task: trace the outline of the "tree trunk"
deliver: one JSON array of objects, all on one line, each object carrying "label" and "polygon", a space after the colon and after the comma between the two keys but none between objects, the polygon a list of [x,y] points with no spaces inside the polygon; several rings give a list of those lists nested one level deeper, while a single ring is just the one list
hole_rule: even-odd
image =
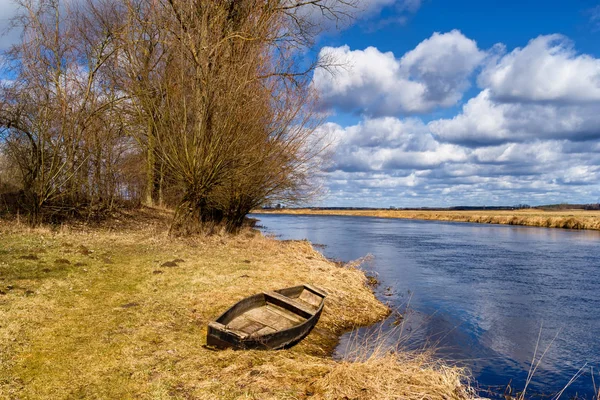
[{"label": "tree trunk", "polygon": [[188,188],[180,204],[176,210],[173,222],[170,229],[170,234],[177,236],[187,236],[201,233],[204,234],[210,234],[214,233],[223,227],[228,228],[226,225],[226,218],[225,214],[222,210],[210,205],[208,197],[206,193],[194,188]]},{"label": "tree trunk", "polygon": [[155,174],[156,152],[156,146],[153,127],[151,121],[148,127],[147,144],[146,188],[145,204],[150,207],[154,205],[154,196],[153,196],[155,185]]},{"label": "tree trunk", "polygon": [[163,193],[164,177],[164,163],[161,159],[160,164],[159,176],[158,181],[158,203],[160,207],[164,207],[164,197]]}]

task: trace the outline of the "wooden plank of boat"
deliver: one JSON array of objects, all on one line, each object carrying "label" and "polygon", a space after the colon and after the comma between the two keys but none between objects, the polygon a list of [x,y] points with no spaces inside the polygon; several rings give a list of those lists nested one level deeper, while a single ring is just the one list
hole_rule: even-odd
[{"label": "wooden plank of boat", "polygon": [[243,299],[234,305],[213,322],[209,323],[207,334],[207,345],[220,348],[253,349],[277,349],[290,347],[297,343],[307,336],[316,324],[321,314],[327,292],[308,284],[288,288],[260,293]]}]

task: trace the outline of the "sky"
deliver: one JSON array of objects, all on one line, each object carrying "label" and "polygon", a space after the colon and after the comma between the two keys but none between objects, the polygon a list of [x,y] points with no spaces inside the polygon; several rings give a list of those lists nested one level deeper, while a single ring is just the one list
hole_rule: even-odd
[{"label": "sky", "polygon": [[[341,29],[335,29],[329,21],[321,22],[330,29],[319,37],[312,54],[333,57],[340,66],[331,73],[319,69],[311,81],[320,96],[319,111],[327,116],[318,133],[330,137],[332,156],[322,177],[323,194],[307,205],[316,206],[403,207],[491,206],[524,204],[600,203],[600,0],[543,1],[533,0],[358,0],[358,8],[347,10],[356,16]],[[6,29],[16,7],[11,0],[0,0],[0,32]],[[18,38],[18,32],[10,31],[0,38],[0,53]]]},{"label": "sky", "polygon": [[331,74],[322,70],[315,73],[312,83],[319,93],[321,110],[329,117],[320,130],[333,138],[334,155],[323,178],[325,194],[310,205],[317,206],[420,207],[477,206],[600,202],[600,1],[524,1],[372,0],[360,2],[357,18],[345,29],[322,35],[315,49],[318,54],[332,56],[343,65]]}]

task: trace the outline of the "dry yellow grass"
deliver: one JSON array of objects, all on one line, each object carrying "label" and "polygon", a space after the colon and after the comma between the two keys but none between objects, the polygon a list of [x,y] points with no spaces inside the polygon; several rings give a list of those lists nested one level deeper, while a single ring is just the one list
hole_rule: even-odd
[{"label": "dry yellow grass", "polygon": [[335,215],[362,216],[386,218],[432,220],[513,225],[517,225],[556,228],[600,230],[600,211],[574,210],[547,211],[536,209],[508,210],[494,210],[460,211],[406,210],[324,210],[302,209],[285,209],[274,211],[259,211],[261,212],[272,213],[306,215]]},{"label": "dry yellow grass", "polygon": [[431,362],[431,358],[426,355],[420,356],[391,353],[375,355],[364,361],[346,362],[339,364],[326,375],[315,383],[314,388],[315,392],[322,393],[322,399],[359,399],[368,397],[375,399],[441,399],[466,398],[470,397],[469,390],[460,382],[464,377],[455,369]]},{"label": "dry yellow grass", "polygon": [[[464,371],[432,363],[422,355],[388,354],[355,362],[338,362],[328,357],[340,334],[354,326],[373,323],[387,314],[387,308],[377,301],[365,283],[365,276],[360,270],[336,266],[314,251],[308,242],[278,242],[249,231],[235,237],[219,236],[182,240],[168,239],[161,224],[147,225],[142,229],[110,230],[31,230],[14,223],[0,223],[0,399],[58,399],[67,398],[138,399],[337,399],[345,397],[360,399],[461,399],[470,396],[462,383]],[[204,347],[207,324],[237,300],[254,293],[298,284],[304,282],[315,284],[330,292],[322,316],[314,331],[295,348],[281,351],[215,351]],[[163,262],[182,259],[176,267],[162,267]]]}]

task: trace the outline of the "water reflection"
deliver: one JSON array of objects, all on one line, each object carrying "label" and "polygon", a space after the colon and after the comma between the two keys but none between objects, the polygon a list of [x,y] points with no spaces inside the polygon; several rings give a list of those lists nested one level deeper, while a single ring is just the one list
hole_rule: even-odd
[{"label": "water reflection", "polygon": [[[600,338],[597,334],[600,324],[597,320],[600,303],[600,232],[473,224],[348,217],[258,215],[266,230],[287,239],[305,239],[326,245],[321,251],[328,257],[350,261],[371,252],[375,257],[371,267],[377,272],[382,283],[377,290],[378,296],[400,310],[410,301],[411,313],[407,314],[401,338],[391,319],[377,326],[360,330],[359,334],[366,335],[380,329],[390,334],[387,340],[391,345],[400,341],[407,348],[419,348],[425,344],[437,346],[439,355],[470,367],[482,386],[502,386],[512,380],[514,386],[523,386],[536,346],[543,352],[552,341],[552,345],[546,353],[533,380],[530,392],[546,393],[559,391],[583,365],[600,368]],[[593,396],[593,386],[588,373],[572,384],[566,393]],[[348,346],[349,340],[345,338],[340,347]]]}]

